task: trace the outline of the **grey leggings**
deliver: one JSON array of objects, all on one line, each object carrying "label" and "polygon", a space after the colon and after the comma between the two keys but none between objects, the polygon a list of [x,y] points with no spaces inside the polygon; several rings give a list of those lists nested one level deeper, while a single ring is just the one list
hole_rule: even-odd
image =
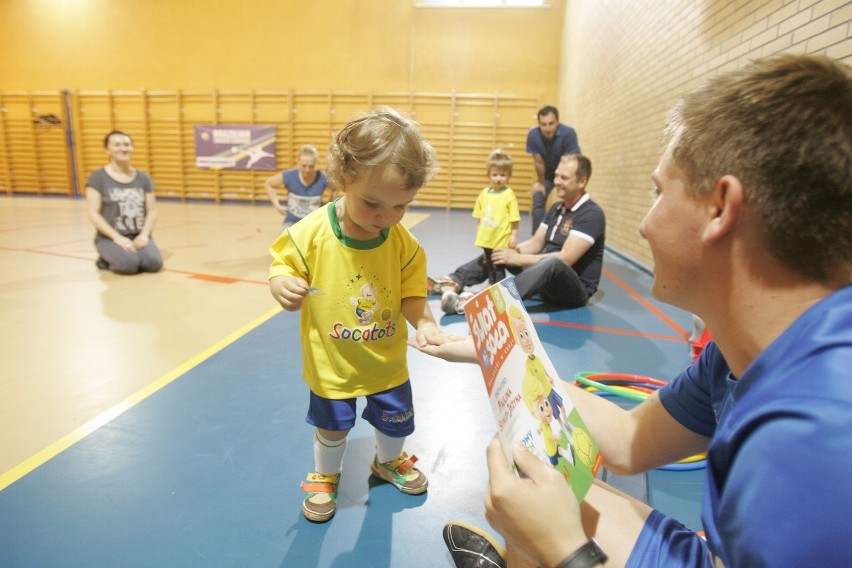
[{"label": "grey leggings", "polygon": [[147,245],[139,251],[128,251],[117,245],[111,239],[99,234],[95,237],[95,246],[98,253],[107,263],[111,271],[117,274],[129,275],[144,272],[157,272],[162,268],[163,263],[161,254],[153,239],[150,239]]}]

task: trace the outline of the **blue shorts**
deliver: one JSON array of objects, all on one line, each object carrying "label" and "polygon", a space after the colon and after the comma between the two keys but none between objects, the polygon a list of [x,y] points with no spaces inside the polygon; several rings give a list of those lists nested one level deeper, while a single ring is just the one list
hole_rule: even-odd
[{"label": "blue shorts", "polygon": [[703,538],[677,521],[654,509],[642,529],[635,545],[626,564],[626,568],[652,567],[665,568],[681,568],[685,566],[704,568],[713,568],[714,564],[706,542]]},{"label": "blue shorts", "polygon": [[[410,380],[401,385],[382,392],[366,396],[367,405],[362,414],[363,418],[385,435],[392,437],[404,437],[414,433],[414,413]],[[306,419],[308,423],[325,430],[336,431],[350,430],[354,427],[356,415],[356,398],[334,400],[321,397],[311,391],[309,410]]]}]

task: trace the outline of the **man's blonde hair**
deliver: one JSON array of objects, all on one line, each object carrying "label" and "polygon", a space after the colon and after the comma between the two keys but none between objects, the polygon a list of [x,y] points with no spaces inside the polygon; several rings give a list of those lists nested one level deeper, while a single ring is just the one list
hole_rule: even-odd
[{"label": "man's blonde hair", "polygon": [[717,77],[682,98],[669,115],[666,131],[668,150],[673,164],[683,171],[692,194],[698,198],[710,191],[723,175],[733,175],[743,184],[746,202],[754,213],[765,246],[777,260],[798,273],[819,280],[827,279],[837,270],[852,267],[852,96],[852,69],[823,56],[785,54],[755,61],[740,69]]}]

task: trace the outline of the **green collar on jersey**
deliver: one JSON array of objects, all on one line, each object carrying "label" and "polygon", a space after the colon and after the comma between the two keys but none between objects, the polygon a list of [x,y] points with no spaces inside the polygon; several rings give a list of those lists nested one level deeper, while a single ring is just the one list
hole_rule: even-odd
[{"label": "green collar on jersey", "polygon": [[336,211],[336,204],[337,200],[329,205],[328,210],[329,219],[333,231],[337,239],[343,244],[351,248],[362,250],[368,250],[379,246],[388,238],[389,228],[381,229],[379,236],[375,238],[367,240],[360,240],[348,237],[342,233]]}]

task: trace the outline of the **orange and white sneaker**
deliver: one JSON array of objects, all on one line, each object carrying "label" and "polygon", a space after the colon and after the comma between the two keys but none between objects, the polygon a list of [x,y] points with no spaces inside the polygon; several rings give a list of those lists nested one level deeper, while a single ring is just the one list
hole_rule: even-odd
[{"label": "orange and white sneaker", "polygon": [[304,499],[302,508],[304,516],[310,521],[319,522],[325,522],[331,519],[336,511],[336,503],[340,473],[329,476],[314,472],[307,475],[306,481],[301,482],[301,488],[308,493]]},{"label": "orange and white sneaker", "polygon": [[371,465],[371,471],[377,477],[392,484],[403,493],[413,495],[418,495],[426,492],[428,485],[428,480],[425,475],[413,465],[418,460],[416,456],[409,456],[404,452],[399,456],[389,462],[382,463],[378,462],[378,456],[375,457]]},{"label": "orange and white sneaker", "polygon": [[458,292],[459,288],[458,284],[453,279],[448,276],[442,276],[437,279],[427,276],[427,295],[440,295],[448,291]]}]

